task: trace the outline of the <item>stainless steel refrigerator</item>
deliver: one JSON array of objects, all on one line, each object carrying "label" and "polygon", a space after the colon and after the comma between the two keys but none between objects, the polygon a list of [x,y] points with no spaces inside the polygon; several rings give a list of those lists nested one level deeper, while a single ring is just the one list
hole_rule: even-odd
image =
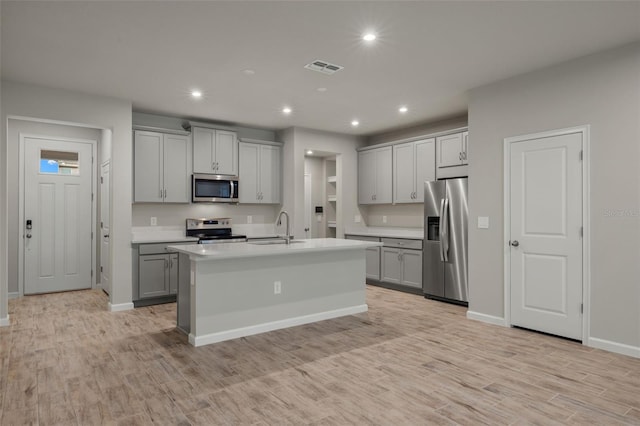
[{"label": "stainless steel refrigerator", "polygon": [[444,180],[425,182],[424,228],[423,261],[423,290],[425,297],[443,300],[461,304],[468,304],[468,276],[467,272],[468,264],[468,178],[457,178]]}]

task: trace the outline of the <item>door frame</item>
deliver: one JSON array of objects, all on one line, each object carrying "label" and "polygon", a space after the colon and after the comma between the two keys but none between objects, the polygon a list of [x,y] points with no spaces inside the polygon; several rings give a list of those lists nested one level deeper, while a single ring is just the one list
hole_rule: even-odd
[{"label": "door frame", "polygon": [[[96,207],[97,205],[97,198],[96,194],[97,184],[97,165],[96,160],[97,140],[84,139],[54,136],[48,136],[39,134],[19,133],[19,181],[18,218],[20,226],[24,226],[25,218],[24,206],[25,198],[25,139],[35,139],[54,140],[68,142],[86,143],[91,145],[92,155],[92,165],[91,163],[92,177],[91,187],[92,195],[92,216],[91,220],[92,226],[92,234],[95,238],[96,231],[97,215]],[[19,297],[24,297],[24,238],[18,237],[18,285]],[[95,243],[96,239],[92,237],[91,250],[91,268],[92,272],[91,281],[91,288],[95,290],[97,277],[96,268],[96,251]]]},{"label": "door frame", "polygon": [[503,166],[503,205],[504,209],[503,224],[503,255],[504,269],[503,273],[504,291],[504,325],[512,328],[510,311],[511,307],[510,255],[511,251],[509,243],[511,210],[510,205],[511,200],[510,193],[511,144],[533,139],[537,139],[578,133],[582,134],[582,221],[583,225],[582,248],[582,301],[583,305],[582,332],[582,345],[588,345],[590,332],[590,285],[591,281],[590,268],[590,201],[589,197],[590,191],[590,125],[572,127],[505,138],[503,148],[504,159]]}]

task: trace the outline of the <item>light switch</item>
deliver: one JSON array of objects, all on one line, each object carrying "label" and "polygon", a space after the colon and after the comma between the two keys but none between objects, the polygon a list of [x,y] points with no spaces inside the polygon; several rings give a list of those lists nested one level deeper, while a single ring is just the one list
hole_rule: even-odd
[{"label": "light switch", "polygon": [[385,215],[382,216],[382,221],[383,223],[387,223],[387,216]]},{"label": "light switch", "polygon": [[479,216],[477,220],[477,227],[480,229],[488,229],[489,227],[489,217]]},{"label": "light switch", "polygon": [[157,224],[157,217],[150,217],[150,225],[152,226],[156,226]]},{"label": "light switch", "polygon": [[253,216],[249,215],[247,217],[247,224],[252,224],[252,217]]},{"label": "light switch", "polygon": [[356,223],[360,223],[361,221],[361,216],[359,215],[355,215],[354,218],[354,222]]}]

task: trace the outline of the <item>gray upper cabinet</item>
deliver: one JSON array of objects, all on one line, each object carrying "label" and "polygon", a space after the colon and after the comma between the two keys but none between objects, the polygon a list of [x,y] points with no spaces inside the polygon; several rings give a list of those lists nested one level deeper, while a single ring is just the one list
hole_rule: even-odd
[{"label": "gray upper cabinet", "polygon": [[358,200],[359,204],[392,204],[392,148],[391,146],[358,152]]},{"label": "gray upper cabinet", "polygon": [[189,163],[189,137],[185,135],[167,134],[155,132],[136,130],[134,134],[134,202],[152,202],[189,203],[189,176],[190,172]]},{"label": "gray upper cabinet", "polygon": [[193,141],[193,169],[194,173],[216,174],[238,176],[238,142],[236,133],[228,131],[197,127],[192,127]]},{"label": "gray upper cabinet", "polygon": [[438,137],[437,140],[438,151],[437,164],[439,168],[441,168],[464,165],[468,163],[467,161],[466,142],[468,138],[468,132],[462,132]]},{"label": "gray upper cabinet", "polygon": [[424,200],[424,182],[435,180],[435,139],[431,138],[422,140],[394,145],[393,148],[393,191],[394,203],[422,203]]},{"label": "gray upper cabinet", "polygon": [[252,203],[275,204],[280,203],[281,172],[281,147],[277,145],[241,142],[239,144],[239,174],[240,186],[239,203]]}]

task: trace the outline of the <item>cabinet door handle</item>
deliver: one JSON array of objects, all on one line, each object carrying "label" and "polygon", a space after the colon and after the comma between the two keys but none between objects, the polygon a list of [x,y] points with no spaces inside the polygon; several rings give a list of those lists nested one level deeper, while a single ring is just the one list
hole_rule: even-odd
[{"label": "cabinet door handle", "polygon": [[165,259],[165,269],[168,269],[169,265],[169,260]]},{"label": "cabinet door handle", "polygon": [[211,165],[212,170],[215,170],[215,162],[212,162]]},{"label": "cabinet door handle", "polygon": [[173,258],[171,258],[170,261],[170,268],[173,269]]},{"label": "cabinet door handle", "polygon": [[462,152],[460,152],[459,155],[459,160],[462,160]]},{"label": "cabinet door handle", "polygon": [[162,198],[163,198],[163,191],[164,190],[160,189],[160,193],[159,197]]},{"label": "cabinet door handle", "polygon": [[164,193],[164,198],[167,198],[167,192],[165,188]]}]

